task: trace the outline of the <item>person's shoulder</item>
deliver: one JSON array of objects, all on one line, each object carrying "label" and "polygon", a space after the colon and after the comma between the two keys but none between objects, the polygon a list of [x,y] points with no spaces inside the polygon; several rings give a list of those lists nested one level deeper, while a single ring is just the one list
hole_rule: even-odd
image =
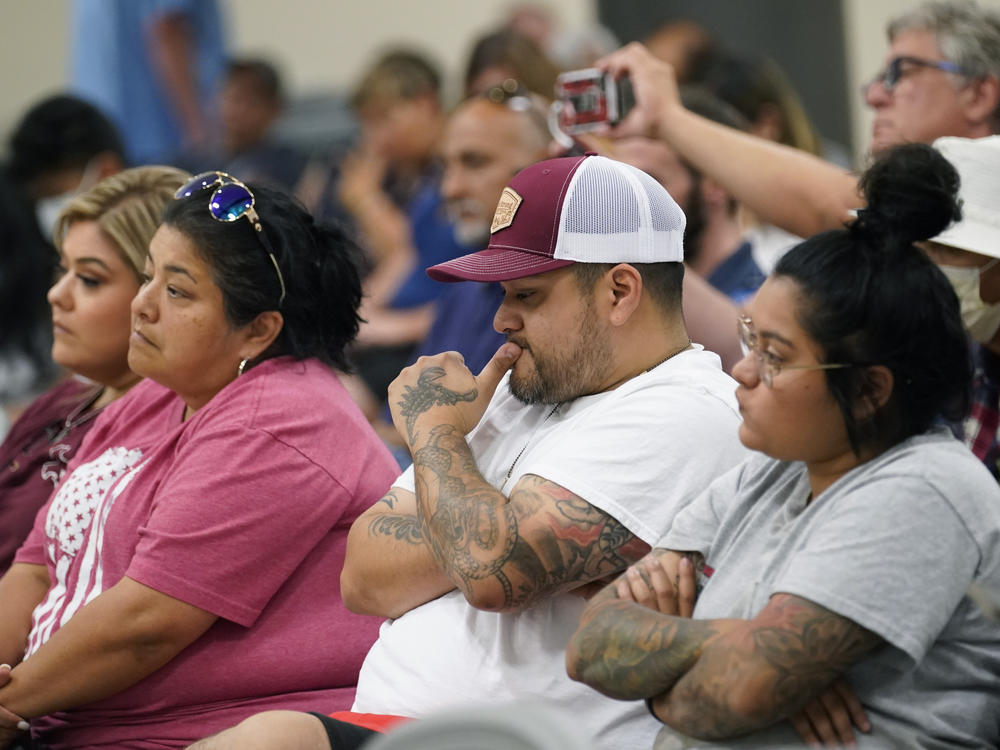
[{"label": "person's shoulder", "polygon": [[54,419],[61,415],[65,416],[71,410],[78,405],[87,393],[92,391],[96,388],[95,384],[73,377],[69,377],[59,382],[35,398],[21,414],[15,422],[12,428],[12,434],[18,426],[31,423],[40,419]]},{"label": "person's shoulder", "polygon": [[290,357],[278,357],[259,364],[229,384],[191,419],[197,423],[196,430],[203,434],[210,430],[218,430],[230,435],[243,431],[257,431],[269,433],[280,441],[306,451],[309,445],[336,443],[340,445],[354,441],[361,444],[378,440],[368,422],[331,368],[316,359],[297,360]]},{"label": "person's shoulder", "polygon": [[910,476],[919,479],[936,488],[946,496],[964,494],[975,489],[980,495],[1000,497],[1000,488],[987,469],[951,431],[942,425],[911,437],[871,461],[870,470],[872,474]]},{"label": "person's shoulder", "polygon": [[690,349],[672,357],[665,362],[625,384],[622,391],[623,395],[644,391],[650,396],[655,393],[657,402],[668,398],[671,402],[686,403],[693,409],[702,406],[721,407],[738,415],[735,398],[736,381],[722,370],[721,361],[718,355],[697,344],[692,344]]},{"label": "person's shoulder", "polygon": [[874,502],[891,512],[907,513],[911,519],[915,513],[933,526],[935,518],[956,517],[975,539],[988,531],[1000,545],[1000,487],[983,464],[943,425],[906,440],[870,461],[843,479],[836,489],[838,495],[851,496],[864,502]]}]

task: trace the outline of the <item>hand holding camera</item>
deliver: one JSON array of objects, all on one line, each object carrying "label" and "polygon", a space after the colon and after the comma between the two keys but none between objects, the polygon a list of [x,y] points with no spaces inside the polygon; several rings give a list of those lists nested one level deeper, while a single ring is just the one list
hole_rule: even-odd
[{"label": "hand holding camera", "polygon": [[[597,61],[595,68],[564,74],[556,88],[558,117],[552,117],[554,134],[561,141],[570,140],[566,133],[577,134],[589,131],[605,132],[612,137],[639,136],[662,139],[662,126],[673,117],[673,111],[682,109],[675,75],[672,67],[656,58],[640,44],[633,43]],[[563,112],[574,112],[571,117]]]}]

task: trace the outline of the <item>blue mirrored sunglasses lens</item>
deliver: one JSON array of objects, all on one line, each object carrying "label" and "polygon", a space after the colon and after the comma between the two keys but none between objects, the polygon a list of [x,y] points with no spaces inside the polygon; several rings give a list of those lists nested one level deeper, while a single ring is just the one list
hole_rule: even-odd
[{"label": "blue mirrored sunglasses lens", "polygon": [[253,204],[254,200],[252,195],[247,188],[235,183],[228,183],[219,187],[212,196],[209,206],[210,211],[214,218],[223,221],[234,221],[243,215]]},{"label": "blue mirrored sunglasses lens", "polygon": [[206,189],[218,183],[220,179],[218,172],[208,172],[197,175],[178,189],[175,194],[175,198],[183,198],[188,197],[195,193]]}]

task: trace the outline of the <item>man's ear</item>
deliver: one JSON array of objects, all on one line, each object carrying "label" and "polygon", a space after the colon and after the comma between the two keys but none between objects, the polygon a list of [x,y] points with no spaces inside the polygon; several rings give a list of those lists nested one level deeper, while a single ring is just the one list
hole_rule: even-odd
[{"label": "man's ear", "polygon": [[1000,80],[991,74],[972,80],[966,88],[965,113],[969,121],[975,124],[995,124],[993,121],[997,110],[1000,105]]},{"label": "man's ear", "polygon": [[627,322],[638,307],[642,296],[643,286],[641,274],[633,265],[622,263],[613,267],[605,274],[600,283],[605,285],[610,294],[610,298],[612,302],[609,319],[612,325],[619,326]]},{"label": "man's ear", "polygon": [[283,325],[283,317],[280,312],[272,310],[260,313],[249,325],[246,332],[245,344],[241,353],[247,359],[254,360],[266,351],[272,344],[281,332]]},{"label": "man's ear", "polygon": [[858,399],[854,408],[854,416],[860,422],[866,421],[886,405],[891,397],[894,386],[894,376],[888,368],[882,365],[874,365],[865,368],[865,378]]}]

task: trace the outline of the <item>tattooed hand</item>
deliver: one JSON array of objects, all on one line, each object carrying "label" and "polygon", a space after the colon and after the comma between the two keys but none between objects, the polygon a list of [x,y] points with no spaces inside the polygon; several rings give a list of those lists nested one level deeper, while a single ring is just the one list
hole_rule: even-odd
[{"label": "tattooed hand", "polygon": [[461,355],[456,352],[447,352],[429,357],[421,357],[416,363],[404,369],[388,388],[388,398],[394,424],[413,453],[420,434],[418,422],[430,418],[429,427],[448,423],[465,435],[478,423],[504,374],[515,362],[521,351],[515,344],[505,343],[477,376],[468,370]]}]

